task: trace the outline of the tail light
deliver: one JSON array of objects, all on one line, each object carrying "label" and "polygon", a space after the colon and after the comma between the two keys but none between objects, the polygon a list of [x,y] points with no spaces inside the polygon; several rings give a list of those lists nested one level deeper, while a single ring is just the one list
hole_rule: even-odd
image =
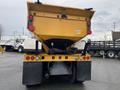
[{"label": "tail light", "polygon": [[33,32],[34,31],[33,20],[33,16],[31,15],[29,16],[28,17],[28,27],[29,31]]},{"label": "tail light", "polygon": [[88,60],[91,58],[88,56],[85,58]]},{"label": "tail light", "polygon": [[86,56],[83,56],[83,60],[86,60]]},{"label": "tail light", "polygon": [[31,60],[35,60],[35,57],[33,56],[31,56]]},{"label": "tail light", "polygon": [[26,56],[26,60],[30,60],[30,56]]},{"label": "tail light", "polygon": [[34,31],[34,27],[31,23],[31,25],[28,25],[28,27],[29,31],[33,32]]},{"label": "tail light", "polygon": [[26,55],[25,60],[35,60],[37,58],[34,56],[27,56]]},{"label": "tail light", "polygon": [[92,31],[90,30],[88,30],[88,35],[91,35],[92,33]]},{"label": "tail light", "polygon": [[85,61],[89,61],[91,59],[90,56],[83,56],[83,60]]},{"label": "tail light", "polygon": [[31,14],[28,18],[29,20],[33,20],[33,16]]}]

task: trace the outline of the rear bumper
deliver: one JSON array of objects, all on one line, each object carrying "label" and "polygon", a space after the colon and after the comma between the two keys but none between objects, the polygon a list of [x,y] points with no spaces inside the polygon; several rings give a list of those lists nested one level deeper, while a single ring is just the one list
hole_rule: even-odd
[{"label": "rear bumper", "polygon": [[91,61],[91,56],[89,55],[82,55],[78,54],[66,55],[55,55],[41,54],[36,55],[32,54],[25,54],[24,56],[24,60],[22,61],[27,62],[71,62],[75,61],[76,63],[76,61],[85,62],[83,61],[87,62]]}]

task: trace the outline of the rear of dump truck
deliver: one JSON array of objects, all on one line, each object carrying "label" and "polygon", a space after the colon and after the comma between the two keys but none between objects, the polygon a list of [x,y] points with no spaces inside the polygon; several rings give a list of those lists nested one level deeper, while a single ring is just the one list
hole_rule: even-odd
[{"label": "rear of dump truck", "polygon": [[[53,76],[60,75],[58,76],[64,75],[70,77],[69,81],[73,82],[80,81],[78,82],[83,82],[91,79],[91,57],[86,52],[90,42],[87,42],[85,46],[84,51],[80,53],[78,49],[73,47],[72,47],[74,43],[78,41],[86,36],[91,33],[91,19],[94,13],[94,11],[90,9],[80,9],[64,7],[49,5],[37,3],[33,3],[27,2],[28,8],[28,28],[30,32],[32,32],[37,39],[36,44],[36,52],[31,54],[32,53],[26,53],[24,57],[23,64],[23,84],[29,86],[27,85],[32,85],[41,84],[45,78],[50,78],[48,77]],[[38,52],[38,42],[41,41],[42,43],[42,48],[41,52]]]}]

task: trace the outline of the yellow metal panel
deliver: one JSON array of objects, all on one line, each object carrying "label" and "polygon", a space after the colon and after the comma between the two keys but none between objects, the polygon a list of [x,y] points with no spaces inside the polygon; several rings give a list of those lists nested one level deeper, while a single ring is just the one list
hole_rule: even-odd
[{"label": "yellow metal panel", "polygon": [[52,38],[59,38],[63,37],[68,39],[71,38],[74,40],[73,38],[77,38],[77,40],[78,40],[85,36],[87,32],[87,25],[86,18],[77,16],[73,16],[69,15],[66,17],[68,17],[67,19],[63,19],[57,18],[57,14],[48,13],[40,12],[42,13],[38,12],[32,12],[33,15],[36,14],[34,17],[34,22],[33,24],[35,28],[35,32],[33,32],[37,34],[41,37],[40,38],[44,40]]},{"label": "yellow metal panel", "polygon": [[35,11],[44,12],[57,13],[67,13],[68,15],[72,15],[84,17],[92,18],[92,17],[94,13],[94,11],[90,10],[80,9],[76,8],[64,7],[52,5],[42,4],[29,3],[28,1],[28,11]]},{"label": "yellow metal panel", "polygon": [[[30,14],[34,16],[43,17],[56,18],[57,18],[62,14],[60,13],[56,13],[58,14],[45,12],[31,11]],[[86,17],[77,16],[65,14],[67,15],[67,19],[70,20],[78,20],[85,21],[86,19]]]},{"label": "yellow metal panel", "polygon": [[56,36],[71,37],[80,37],[80,38],[84,36],[84,34],[85,36],[87,32],[86,23],[85,21],[77,21],[67,20],[63,20],[48,18],[38,17],[34,17],[34,23],[33,23],[35,27],[35,33],[37,33],[39,35],[47,35],[48,37],[52,36]]}]

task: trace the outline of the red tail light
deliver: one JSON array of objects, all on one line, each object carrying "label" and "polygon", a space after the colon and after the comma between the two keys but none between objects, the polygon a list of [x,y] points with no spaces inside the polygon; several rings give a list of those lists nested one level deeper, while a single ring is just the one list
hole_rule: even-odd
[{"label": "red tail light", "polygon": [[34,31],[34,27],[31,23],[31,25],[28,25],[28,27],[29,31],[33,32]]},{"label": "red tail light", "polygon": [[30,56],[26,56],[26,60],[30,60]]},{"label": "red tail light", "polygon": [[88,56],[85,58],[88,60],[91,58]]},{"label": "red tail light", "polygon": [[35,57],[33,56],[31,56],[31,60],[35,60]]},{"label": "red tail light", "polygon": [[33,32],[34,31],[33,20],[33,16],[31,15],[29,16],[28,17],[28,27],[29,31]]},{"label": "red tail light", "polygon": [[88,30],[88,35],[91,35],[92,33],[92,31],[90,30]]},{"label": "red tail light", "polygon": [[29,20],[33,20],[33,16],[31,14],[28,18]]},{"label": "red tail light", "polygon": [[83,60],[86,60],[86,56],[83,56]]}]

